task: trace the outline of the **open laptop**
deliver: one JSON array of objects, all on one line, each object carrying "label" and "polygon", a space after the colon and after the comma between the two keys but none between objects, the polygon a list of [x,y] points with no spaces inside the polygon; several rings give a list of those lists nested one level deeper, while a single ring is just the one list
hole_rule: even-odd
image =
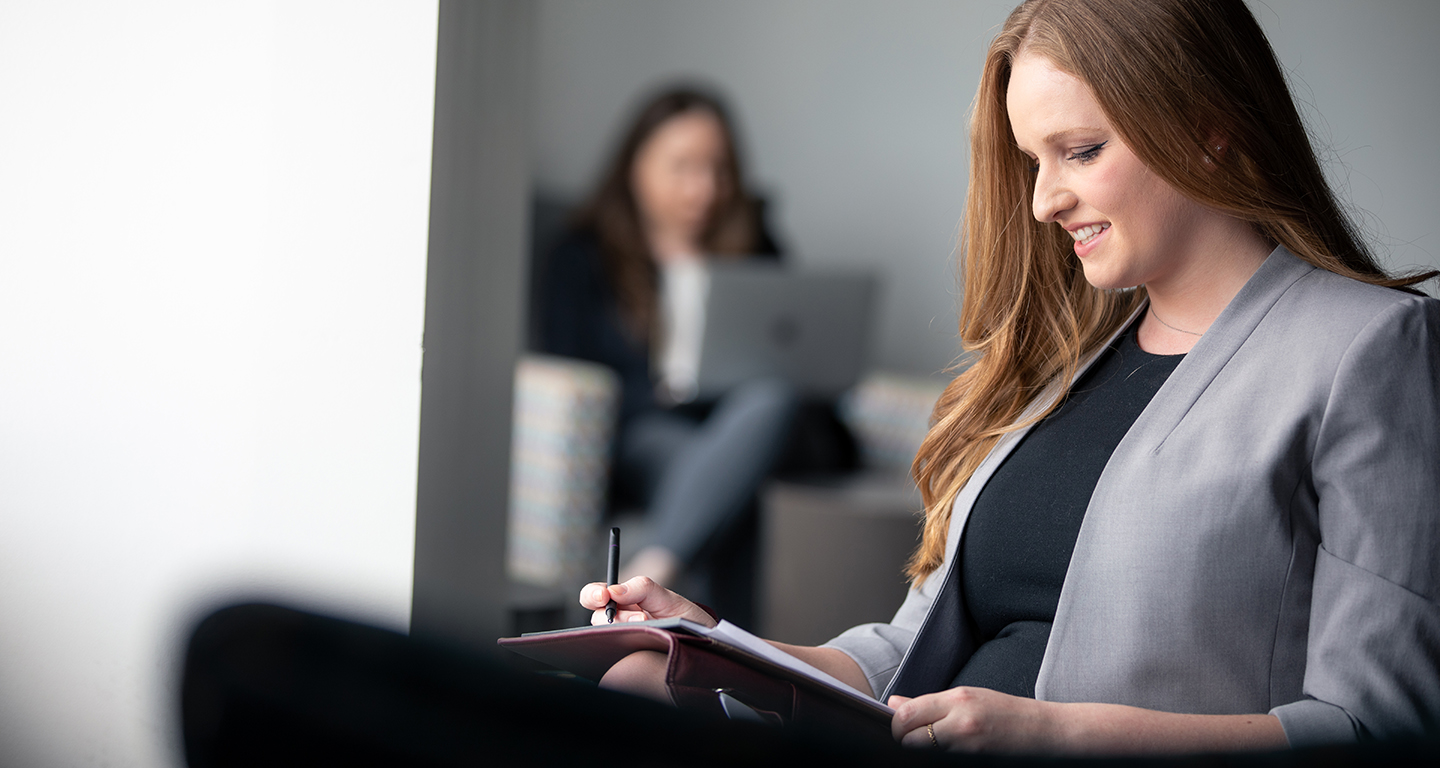
[{"label": "open laptop", "polygon": [[670,324],[679,331],[667,339],[660,359],[662,386],[676,402],[714,399],[738,384],[757,377],[782,377],[807,395],[830,398],[853,386],[864,369],[878,282],[874,276],[863,272],[819,271],[792,271],[770,262],[710,262],[683,289],[704,308],[699,318]]}]

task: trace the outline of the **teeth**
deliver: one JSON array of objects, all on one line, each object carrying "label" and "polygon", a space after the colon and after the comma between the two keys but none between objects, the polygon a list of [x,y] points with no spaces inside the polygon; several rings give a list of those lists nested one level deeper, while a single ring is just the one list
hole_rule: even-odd
[{"label": "teeth", "polygon": [[1070,233],[1075,240],[1084,245],[1104,231],[1110,228],[1110,224],[1106,223],[1083,227]]}]

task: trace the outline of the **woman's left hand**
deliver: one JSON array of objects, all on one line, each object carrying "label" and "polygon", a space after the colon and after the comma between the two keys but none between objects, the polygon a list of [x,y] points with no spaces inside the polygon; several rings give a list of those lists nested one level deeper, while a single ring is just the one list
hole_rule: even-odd
[{"label": "woman's left hand", "polygon": [[1051,753],[1063,750],[1062,718],[1064,705],[1013,696],[982,688],[960,687],[914,698],[891,696],[887,703],[897,710],[892,722],[892,733],[903,745],[918,748],[940,748],[956,751]]},{"label": "woman's left hand", "polygon": [[1228,751],[1260,751],[1285,749],[1289,741],[1277,716],[1265,714],[1203,715],[1164,712],[1121,705],[1098,703],[1056,703],[1017,697],[982,688],[960,687],[911,699],[893,695],[886,702],[897,710],[891,724],[894,737],[906,746],[971,752],[1115,755],[1128,754],[1171,754]]}]

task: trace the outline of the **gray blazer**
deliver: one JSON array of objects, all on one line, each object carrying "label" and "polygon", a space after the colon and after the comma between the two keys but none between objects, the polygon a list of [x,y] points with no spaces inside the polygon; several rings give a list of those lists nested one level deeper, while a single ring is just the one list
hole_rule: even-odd
[{"label": "gray blazer", "polygon": [[[1280,718],[1291,746],[1399,735],[1440,724],[1440,396],[1440,301],[1359,283],[1313,267],[1278,247],[1176,369],[1116,448],[1098,482],[1079,533],[1035,690],[1039,700],[1117,703],[1175,712],[1219,714],[1269,712]],[[970,508],[987,480],[1025,432],[1009,433],[958,493],[941,568],[910,593],[891,623],[856,626],[827,644],[855,658],[876,692],[885,689],[902,663],[950,567]],[[1064,388],[1054,386],[1038,402],[1058,397]]]}]

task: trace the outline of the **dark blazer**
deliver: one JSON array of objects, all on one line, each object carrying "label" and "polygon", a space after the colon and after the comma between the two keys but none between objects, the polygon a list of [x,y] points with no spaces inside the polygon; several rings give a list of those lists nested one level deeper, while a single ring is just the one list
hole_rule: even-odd
[{"label": "dark blazer", "polygon": [[[1112,454],[1091,498],[1068,570],[1035,692],[1040,700],[1118,703],[1174,712],[1217,714],[1270,712],[1280,719],[1293,746],[1418,732],[1440,723],[1440,411],[1440,301],[1352,281],[1315,268],[1278,247],[1175,370]],[[957,669],[973,646],[962,621],[939,629],[960,657],[936,661],[910,642],[935,613],[936,594],[948,573],[971,505],[994,470],[1023,435],[1024,429],[1004,438],[956,498],[943,567],[912,592],[890,623],[856,627],[829,643],[855,658],[877,692],[902,675],[949,681]],[[1042,400],[1060,396],[1057,385]]]},{"label": "dark blazer", "polygon": [[[538,335],[541,352],[600,363],[616,370],[622,381],[621,424],[626,423],[637,414],[656,406],[651,374],[649,345],[630,331],[623,319],[616,294],[607,275],[598,241],[592,233],[582,230],[571,230],[551,253],[543,271],[542,287],[537,295],[541,305],[536,316],[540,326]],[[780,257],[773,239],[763,231],[756,255],[773,260]]]},{"label": "dark blazer", "polygon": [[631,333],[624,323],[615,293],[606,275],[597,239],[587,232],[571,231],[551,253],[544,271],[544,281],[538,294],[541,305],[538,312],[540,352],[596,362],[614,369],[621,379],[621,422],[627,421],[636,414],[655,406],[650,374],[648,344]]}]

